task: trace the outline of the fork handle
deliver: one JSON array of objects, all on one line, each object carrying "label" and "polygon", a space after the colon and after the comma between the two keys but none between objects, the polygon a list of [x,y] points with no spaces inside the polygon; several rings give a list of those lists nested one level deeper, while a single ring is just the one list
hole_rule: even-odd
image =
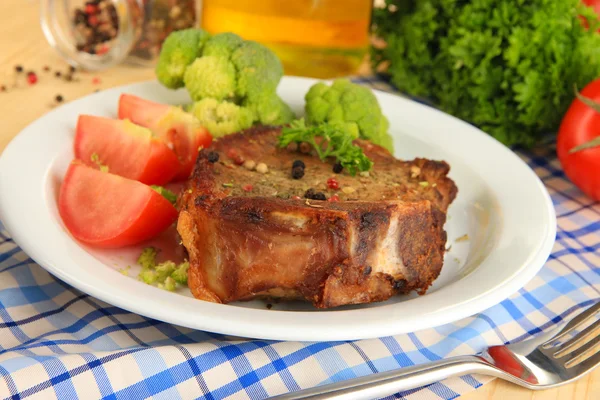
[{"label": "fork handle", "polygon": [[433,362],[370,375],[299,391],[279,396],[273,397],[272,400],[298,400],[302,399],[319,400],[362,400],[382,398],[402,391],[427,385],[454,376],[460,376],[472,373],[478,373],[490,375],[495,375],[499,372],[483,359],[476,356],[459,356]]}]

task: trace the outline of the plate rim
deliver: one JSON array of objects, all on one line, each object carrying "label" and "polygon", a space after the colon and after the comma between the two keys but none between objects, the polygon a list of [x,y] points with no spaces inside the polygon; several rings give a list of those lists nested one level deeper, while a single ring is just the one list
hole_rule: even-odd
[{"label": "plate rim", "polygon": [[[294,326],[293,330],[285,327],[270,327],[268,331],[256,326],[254,318],[259,313],[267,313],[276,320],[282,314],[309,315],[313,321],[326,324],[331,313],[361,314],[366,310],[375,310],[394,305],[365,309],[317,312],[257,310],[203,302],[205,307],[198,306],[198,300],[188,299],[195,303],[192,312],[201,313],[196,308],[211,309],[210,322],[182,318],[180,314],[187,315],[189,304],[181,308],[187,312],[168,315],[161,311],[161,307],[145,307],[126,296],[117,296],[112,292],[80,279],[54,263],[53,258],[48,256],[41,246],[34,246],[18,226],[19,218],[12,212],[14,205],[8,194],[10,190],[4,187],[5,181],[12,174],[3,165],[9,163],[29,136],[35,136],[36,125],[82,102],[98,97],[110,96],[147,85],[158,85],[156,79],[112,88],[99,93],[91,94],[57,108],[34,121],[13,138],[0,156],[0,219],[15,241],[26,254],[50,273],[80,290],[108,303],[141,315],[169,323],[222,334],[265,339],[311,341],[364,339],[417,331],[455,321],[467,317],[491,307],[508,297],[529,282],[543,266],[553,248],[556,232],[556,217],[550,195],[538,176],[515,153],[475,127],[467,123],[427,105],[403,97],[373,89],[378,97],[389,97],[402,102],[409,102],[419,108],[423,107],[443,119],[450,119],[454,123],[464,124],[467,130],[477,131],[481,140],[489,141],[488,145],[495,146],[527,170],[536,182],[536,188],[543,197],[548,225],[547,235],[539,242],[537,253],[531,255],[528,263],[515,270],[511,276],[494,288],[498,293],[485,292],[465,302],[451,305],[451,312],[441,309],[410,324],[411,329],[399,328],[399,322],[378,320],[376,332],[367,324],[356,324],[352,332]],[[154,302],[164,299],[171,300],[169,296],[178,296],[179,303],[186,297],[163,291],[158,295],[156,289],[130,278],[128,284],[135,284],[136,297],[150,296]],[[232,308],[242,310],[250,316],[247,321],[230,326],[231,318],[224,317]],[[311,85],[316,79],[285,76],[280,86],[291,85]],[[117,271],[107,268],[114,274],[119,275]],[[84,253],[83,248],[71,239]]]}]

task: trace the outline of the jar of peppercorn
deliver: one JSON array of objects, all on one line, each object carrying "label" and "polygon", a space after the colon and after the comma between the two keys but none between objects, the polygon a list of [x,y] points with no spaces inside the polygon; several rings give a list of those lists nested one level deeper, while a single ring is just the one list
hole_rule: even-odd
[{"label": "jar of peppercorn", "polygon": [[196,27],[198,18],[195,0],[41,0],[41,25],[48,42],[72,65],[90,70],[98,70],[106,68],[126,60],[139,65],[152,66],[158,56],[163,42],[171,31]]}]

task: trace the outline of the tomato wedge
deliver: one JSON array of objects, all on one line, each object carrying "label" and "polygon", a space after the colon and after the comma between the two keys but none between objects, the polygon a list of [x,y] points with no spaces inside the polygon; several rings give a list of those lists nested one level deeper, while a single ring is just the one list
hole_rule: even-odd
[{"label": "tomato wedge", "polygon": [[120,119],[128,119],[139,125],[149,128],[175,152],[180,161],[180,168],[174,180],[183,180],[188,178],[192,171],[200,148],[208,147],[212,140],[212,136],[199,122],[194,116],[177,107],[153,102],[128,94],[122,94],[119,101],[118,115]]},{"label": "tomato wedge", "polygon": [[150,187],[139,182],[101,171],[75,161],[70,165],[60,189],[58,205],[61,217],[66,227],[76,239],[93,246],[108,248],[121,247],[140,243],[157,235],[171,225],[177,217],[177,211],[171,203]]},{"label": "tomato wedge", "polygon": [[179,160],[173,151],[162,141],[152,136],[152,131],[147,128],[135,124],[128,120],[118,120],[88,115],[81,115],[78,120],[74,145],[75,157],[88,165],[100,164],[105,165],[109,168],[109,172],[147,184],[163,185],[171,180],[179,170]]}]

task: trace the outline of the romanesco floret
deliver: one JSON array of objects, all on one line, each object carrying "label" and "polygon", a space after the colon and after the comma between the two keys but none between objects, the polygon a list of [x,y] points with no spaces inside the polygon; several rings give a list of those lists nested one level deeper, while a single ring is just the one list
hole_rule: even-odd
[{"label": "romanesco floret", "polygon": [[191,105],[189,110],[200,122],[205,127],[210,131],[213,136],[218,137],[245,129],[251,127],[255,119],[254,113],[249,108],[243,107],[227,101],[220,101],[213,98],[205,98]]},{"label": "romanesco floret", "polygon": [[228,59],[215,56],[202,56],[194,61],[186,70],[184,76],[184,80],[185,86],[189,93],[191,98],[196,101],[206,98],[212,98],[220,100],[231,98],[235,95],[236,87],[236,72],[234,66]]},{"label": "romanesco floret", "polygon": [[353,83],[346,79],[336,79],[330,87],[321,82],[312,86],[305,97],[306,103],[305,108],[307,124],[311,125],[328,122],[343,122],[349,124],[356,124],[361,138],[367,139],[393,152],[393,145],[391,137],[387,132],[389,124],[382,112],[377,99],[370,89]]},{"label": "romanesco floret", "polygon": [[172,89],[176,89],[184,86],[183,78],[186,68],[200,55],[205,42],[209,38],[209,34],[202,30],[198,29],[187,29],[172,32],[163,43],[158,61],[155,70],[158,80],[165,86]]}]

